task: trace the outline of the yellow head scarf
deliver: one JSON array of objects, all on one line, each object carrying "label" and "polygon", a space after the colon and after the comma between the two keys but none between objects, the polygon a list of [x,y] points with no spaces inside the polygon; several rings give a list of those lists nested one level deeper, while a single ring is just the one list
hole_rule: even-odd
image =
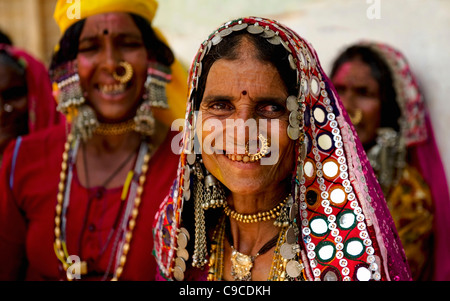
[{"label": "yellow head scarf", "polygon": [[[136,14],[144,18],[151,24],[155,15],[158,5],[157,0],[74,0],[70,1],[64,0],[58,0],[54,12],[54,18],[60,29],[62,36],[70,26],[79,21],[88,17],[99,14],[115,12],[123,12]],[[154,110],[155,117],[169,126],[175,119],[184,118],[185,110],[185,104],[187,93],[187,71],[182,66],[176,58],[171,67],[172,73],[172,80],[167,86],[167,94],[169,110]],[[156,34],[159,39],[168,45],[167,41],[159,30],[153,27]]]}]

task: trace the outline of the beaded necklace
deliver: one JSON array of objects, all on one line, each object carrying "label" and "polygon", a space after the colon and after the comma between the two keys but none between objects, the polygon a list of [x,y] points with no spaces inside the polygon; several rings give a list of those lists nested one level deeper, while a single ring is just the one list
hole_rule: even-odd
[{"label": "beaded necklace", "polygon": [[230,217],[240,222],[247,223],[255,223],[268,220],[275,219],[280,215],[280,211],[289,199],[290,193],[283,201],[273,208],[267,211],[255,213],[256,214],[242,214],[235,211],[230,208],[228,204],[225,204],[224,209],[225,214]]},{"label": "beaded necklace", "polygon": [[[109,264],[104,276],[103,280],[107,279],[110,269],[114,262],[115,271],[111,281],[117,281],[122,274],[130,246],[133,231],[135,227],[142,195],[150,158],[151,148],[149,144],[143,142],[140,147],[134,170],[129,172],[127,179],[123,187],[122,195],[122,199],[125,200],[127,193],[128,195],[123,216],[116,235]],[[68,272],[69,267],[75,264],[79,264],[78,268],[81,274],[87,274],[87,264],[85,261],[72,263],[66,245],[66,214],[70,201],[70,191],[76,155],[80,144],[80,139],[75,139],[70,133],[64,146],[63,161],[61,166],[60,181],[58,187],[54,234],[55,234],[54,250],[57,257],[61,262],[66,274],[68,281],[73,280],[74,276]]]}]

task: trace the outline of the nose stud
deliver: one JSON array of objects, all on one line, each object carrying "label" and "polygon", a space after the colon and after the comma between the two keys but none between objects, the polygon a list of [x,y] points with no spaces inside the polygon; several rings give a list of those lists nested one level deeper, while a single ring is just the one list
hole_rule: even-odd
[{"label": "nose stud", "polygon": [[133,75],[133,68],[131,64],[125,61],[119,63],[119,66],[112,74],[115,80],[119,81],[121,84],[125,84],[129,82],[131,79]]}]

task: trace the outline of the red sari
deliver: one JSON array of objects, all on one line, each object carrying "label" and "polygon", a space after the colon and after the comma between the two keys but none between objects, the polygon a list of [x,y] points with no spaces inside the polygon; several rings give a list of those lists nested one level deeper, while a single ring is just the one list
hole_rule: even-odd
[{"label": "red sari", "polygon": [[[61,168],[62,157],[66,135],[64,126],[57,126],[45,131],[25,137],[10,145],[6,151],[0,177],[0,280],[57,280],[66,279],[65,272],[55,254],[53,246],[54,240],[54,227],[56,198]],[[115,234],[107,240],[120,209],[122,187],[104,190],[97,188],[87,189],[80,184],[75,167],[72,181],[70,203],[67,213],[67,247],[69,255],[76,255],[88,263],[89,274],[80,276],[82,280],[91,280],[110,279],[114,271],[115,253],[111,251],[117,240]],[[155,213],[169,190],[175,177],[179,158],[170,150],[173,133],[169,135],[150,160],[140,210],[123,273],[120,280],[154,280],[156,265],[153,253],[152,224]]]}]

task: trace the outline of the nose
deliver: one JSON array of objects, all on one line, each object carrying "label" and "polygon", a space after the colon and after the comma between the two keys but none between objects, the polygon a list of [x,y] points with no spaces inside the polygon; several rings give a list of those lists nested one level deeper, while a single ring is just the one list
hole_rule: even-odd
[{"label": "nose", "polygon": [[341,91],[340,91],[339,95],[344,107],[348,113],[354,113],[352,112],[356,110],[356,100],[354,96],[354,95],[350,89],[346,89]]},{"label": "nose", "polygon": [[112,74],[116,71],[119,66],[119,64],[122,60],[122,56],[118,50],[116,49],[111,41],[105,41],[105,44],[102,51],[100,58],[101,62],[102,70],[106,71],[108,74]]}]

